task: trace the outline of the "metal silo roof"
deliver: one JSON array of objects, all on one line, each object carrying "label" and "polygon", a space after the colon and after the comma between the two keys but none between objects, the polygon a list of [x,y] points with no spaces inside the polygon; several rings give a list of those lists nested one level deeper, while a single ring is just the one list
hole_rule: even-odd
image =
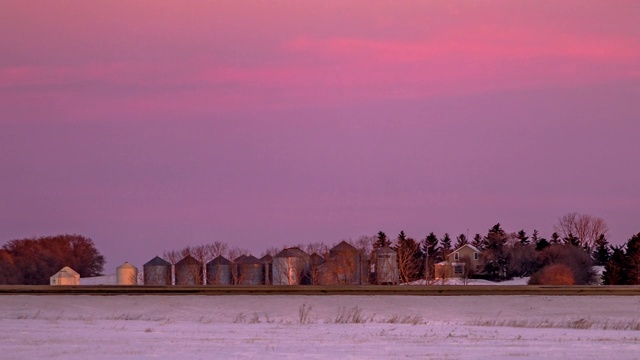
[{"label": "metal silo roof", "polygon": [[221,256],[219,256],[207,263],[207,265],[231,265],[231,261],[220,255]]},{"label": "metal silo roof", "polygon": [[144,266],[171,266],[171,264],[165,260],[157,256],[151,260],[143,265]]},{"label": "metal silo roof", "polygon": [[193,265],[200,265],[200,262],[190,255],[188,255],[185,257],[177,263],[176,262],[176,266]]},{"label": "metal silo roof", "polygon": [[331,252],[357,252],[358,250],[354,246],[350,244],[345,241],[341,241],[340,243],[333,247],[330,251]]},{"label": "metal silo roof", "polygon": [[305,257],[309,255],[300,249],[301,248],[295,247],[290,247],[292,248],[288,248],[284,249],[274,256],[274,258],[299,257]]}]

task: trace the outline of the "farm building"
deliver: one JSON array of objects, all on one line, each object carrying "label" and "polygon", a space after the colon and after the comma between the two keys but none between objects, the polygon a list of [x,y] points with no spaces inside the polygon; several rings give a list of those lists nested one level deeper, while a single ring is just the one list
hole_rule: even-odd
[{"label": "farm building", "polygon": [[467,278],[480,271],[481,261],[481,251],[475,247],[469,244],[465,244],[447,256],[446,260],[435,265],[435,279],[458,278]]},{"label": "farm building", "polygon": [[374,266],[375,280],[376,284],[397,284],[399,281],[399,274],[397,256],[396,252],[385,245],[374,252]]},{"label": "farm building", "polygon": [[144,281],[144,285],[157,286],[171,285],[172,273],[171,268],[171,264],[165,260],[157,256],[151,260],[143,265]]},{"label": "farm building", "polygon": [[273,285],[293,285],[310,284],[309,273],[310,261],[310,257],[308,254],[297,247],[291,247],[281,251],[273,257],[272,279]]},{"label": "farm building", "polygon": [[369,268],[367,259],[364,259],[360,252],[356,248],[345,241],[343,241],[329,250],[329,258],[323,264],[319,266],[319,284],[324,285],[359,285],[368,283]]},{"label": "farm building", "polygon": [[50,277],[50,285],[80,285],[80,275],[75,271],[69,267],[65,266],[59,271],[57,273]]},{"label": "farm building", "polygon": [[231,270],[232,264],[229,260],[222,256],[218,256],[206,264],[207,276],[207,285],[232,285],[232,274]]},{"label": "farm building", "polygon": [[243,255],[243,256],[237,259],[234,262],[236,266],[237,270],[235,281],[236,285],[259,285],[263,284],[263,275],[264,265],[262,261],[253,256],[247,256]]},{"label": "farm building", "polygon": [[190,255],[188,255],[175,264],[175,281],[176,285],[191,285],[191,286],[203,284],[203,268],[201,263],[196,259]]},{"label": "farm building", "polygon": [[138,269],[134,266],[127,262],[116,268],[116,285],[137,285],[138,277]]}]

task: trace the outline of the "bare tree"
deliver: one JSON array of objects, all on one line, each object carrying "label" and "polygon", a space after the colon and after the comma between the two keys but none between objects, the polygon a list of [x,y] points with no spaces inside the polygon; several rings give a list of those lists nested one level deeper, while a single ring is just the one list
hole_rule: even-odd
[{"label": "bare tree", "polygon": [[329,246],[322,242],[316,242],[308,244],[304,247],[306,253],[311,254],[315,253],[326,258],[328,257],[329,251]]},{"label": "bare tree", "polygon": [[601,218],[585,214],[581,214],[574,212],[564,215],[558,219],[558,223],[554,227],[555,231],[559,233],[562,238],[572,238],[577,237],[582,247],[591,251],[596,240],[602,235],[606,236],[609,229],[605,221]]},{"label": "bare tree", "polygon": [[463,263],[464,265],[462,271],[461,278],[463,282],[464,285],[468,285],[469,281],[470,280],[472,276],[476,274],[476,270],[471,259],[468,255],[465,255],[460,258],[459,262]]},{"label": "bare tree", "polygon": [[212,259],[213,259],[219,256],[227,256],[229,251],[229,247],[227,243],[218,241],[206,245],[207,253],[208,251],[208,256]]},{"label": "bare tree", "polygon": [[403,231],[398,235],[397,246],[397,254],[399,275],[402,282],[410,282],[416,280],[420,271],[422,254],[420,250],[420,244],[413,239],[406,237]]},{"label": "bare tree", "polygon": [[362,235],[355,241],[350,244],[357,248],[363,259],[369,259],[373,250],[373,245],[376,240],[376,236],[370,236]]}]

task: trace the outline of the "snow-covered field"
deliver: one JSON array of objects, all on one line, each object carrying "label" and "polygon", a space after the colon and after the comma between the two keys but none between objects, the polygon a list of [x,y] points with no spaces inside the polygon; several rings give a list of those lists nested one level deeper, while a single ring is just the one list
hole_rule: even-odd
[{"label": "snow-covered field", "polygon": [[444,359],[521,358],[555,358],[560,359],[597,358],[636,359],[640,357],[640,297],[467,296],[451,297],[406,296],[285,296],[277,295],[255,296],[160,296],[0,295],[0,359],[36,359],[165,358],[169,359],[258,358],[400,358],[404,357]]}]

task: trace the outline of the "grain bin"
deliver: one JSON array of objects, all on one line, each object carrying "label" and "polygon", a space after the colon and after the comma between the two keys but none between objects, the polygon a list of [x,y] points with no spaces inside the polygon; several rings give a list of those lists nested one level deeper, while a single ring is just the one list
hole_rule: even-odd
[{"label": "grain bin", "polygon": [[264,267],[263,272],[263,283],[266,285],[271,285],[272,281],[271,277],[273,264],[273,258],[271,255],[267,254],[260,259],[262,262]]},{"label": "grain bin", "polygon": [[362,278],[362,271],[363,263],[359,250],[345,241],[342,241],[331,249],[330,250],[329,255],[331,262],[331,266],[327,266],[328,271],[332,272],[338,284],[349,285],[359,285],[363,283]]},{"label": "grain bin", "polygon": [[236,263],[237,269],[237,274],[236,285],[259,285],[263,284],[263,273],[264,265],[262,261],[253,256],[243,256],[245,257],[238,258]]},{"label": "grain bin", "polygon": [[309,274],[310,264],[310,256],[300,249],[296,247],[284,249],[273,257],[272,280],[274,285],[294,285],[309,284],[311,283]]},{"label": "grain bin", "polygon": [[151,260],[143,265],[144,281],[144,285],[154,286],[158,286],[171,285],[171,264],[160,257],[157,256]]},{"label": "grain bin", "polygon": [[229,260],[222,256],[218,256],[206,264],[207,274],[207,285],[232,285],[232,277],[231,268],[232,264]]},{"label": "grain bin", "polygon": [[193,286],[198,285],[202,285],[203,281],[203,268],[201,263],[193,257],[191,255],[187,255],[175,265],[175,279],[176,285],[188,285]]},{"label": "grain bin", "polygon": [[375,267],[375,278],[377,284],[397,284],[399,280],[397,255],[395,251],[386,246],[379,249],[375,252],[375,257],[374,261]]},{"label": "grain bin", "polygon": [[138,269],[134,266],[127,262],[116,268],[116,285],[137,285],[138,273]]}]

